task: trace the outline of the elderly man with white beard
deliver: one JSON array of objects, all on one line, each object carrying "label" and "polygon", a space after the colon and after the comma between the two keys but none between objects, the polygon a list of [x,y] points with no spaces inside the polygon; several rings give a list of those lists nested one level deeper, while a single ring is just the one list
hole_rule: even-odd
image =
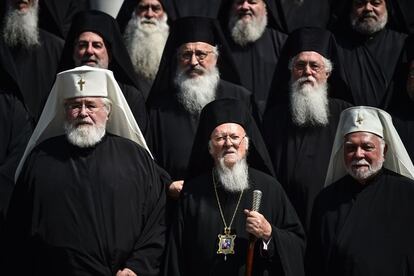
[{"label": "elderly man with white beard", "polygon": [[351,276],[364,275],[368,276],[413,275],[414,263],[414,214],[413,210],[414,184],[414,167],[393,124],[391,116],[386,112],[377,108],[362,106],[355,106],[342,111],[335,138],[325,181],[325,187],[315,200],[307,249],[308,275],[313,276],[337,275],[342,276]]},{"label": "elderly man with white beard", "polygon": [[289,102],[279,103],[270,107],[266,111],[263,122],[263,136],[267,144],[277,178],[281,183],[297,212],[300,219],[306,230],[308,230],[313,201],[322,188],[329,160],[332,145],[340,112],[351,105],[339,99],[330,98],[329,95],[335,87],[328,87],[328,80],[332,73],[333,65],[329,59],[331,48],[331,33],[325,30],[314,28],[303,28],[292,33],[288,41],[292,46],[291,59],[289,65],[291,74],[289,98]]},{"label": "elderly man with white beard", "polygon": [[226,37],[232,51],[232,54],[237,66],[237,69],[241,77],[241,84],[253,93],[254,100],[260,119],[263,114],[271,88],[272,81],[287,35],[281,32],[276,25],[270,7],[265,0],[232,0],[223,6],[220,14],[220,21]]},{"label": "elderly man with white beard", "polygon": [[38,27],[39,0],[6,0],[1,4],[7,6],[2,20],[1,35],[1,42],[9,48],[13,62],[11,66],[16,68],[16,73],[12,76],[15,82],[19,84],[24,103],[28,110],[28,113],[35,122],[38,120],[55,78],[63,46],[63,40],[52,34]]},{"label": "elderly man with white beard", "polygon": [[6,245],[1,248],[4,254],[2,269],[2,275],[12,275],[19,265],[19,256],[24,253],[25,265],[19,268],[19,275],[114,275],[119,276],[158,275],[165,239],[165,185],[162,181],[159,169],[153,160],[139,127],[111,71],[104,69],[83,66],[59,73],[39,121],[29,142],[16,173],[16,184],[10,203],[6,221]]},{"label": "elderly man with white beard", "polygon": [[165,48],[158,73],[147,102],[149,113],[152,133],[150,143],[156,160],[171,176],[174,181],[169,188],[169,195],[173,198],[177,199],[182,188],[191,149],[201,109],[208,103],[218,98],[238,98],[250,104],[250,92],[244,88],[233,83],[239,81],[227,46],[217,22],[213,19],[198,17],[188,17],[176,20],[173,25]]},{"label": "elderly man with white beard", "polygon": [[[134,10],[128,12],[132,14],[127,24],[123,33],[124,41],[132,61],[135,71],[140,79],[141,84],[143,84],[143,92],[146,99],[158,70],[160,61],[169,32],[169,26],[167,22],[168,16],[164,8],[164,3],[160,0],[142,0],[138,1],[134,0]],[[120,16],[126,13],[130,4],[127,3],[130,1],[125,1],[121,9],[117,18],[118,23],[121,25],[123,20]]]},{"label": "elderly man with white beard", "polygon": [[[163,275],[219,275],[246,275],[246,256],[250,238],[254,246],[252,275],[304,275],[303,262],[304,231],[294,210],[281,186],[276,179],[272,177],[272,166],[262,138],[250,112],[243,102],[235,99],[218,99],[205,106],[200,115],[200,120],[193,146],[185,185],[180,198],[167,249],[165,270]],[[262,194],[260,208],[252,211],[253,190],[260,190]]]}]

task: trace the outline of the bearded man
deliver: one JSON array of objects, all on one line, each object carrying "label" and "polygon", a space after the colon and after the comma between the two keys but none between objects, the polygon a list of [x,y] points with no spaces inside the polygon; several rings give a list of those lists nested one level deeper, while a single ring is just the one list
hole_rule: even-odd
[{"label": "bearded man", "polygon": [[27,106],[28,112],[33,121],[37,121],[41,113],[49,92],[52,86],[57,72],[58,64],[63,46],[63,40],[54,35],[38,27],[38,19],[39,7],[38,0],[6,0],[6,9],[1,28],[2,36],[1,43],[3,43],[9,48],[16,72],[12,77],[19,84],[24,104]]},{"label": "bearded man", "polygon": [[338,47],[338,60],[337,69],[341,78],[346,85],[348,90],[348,97],[346,100],[356,105],[364,105],[376,107],[386,110],[390,110],[391,106],[391,100],[403,93],[394,88],[394,79],[400,77],[395,73],[400,71],[402,53],[407,35],[392,30],[388,25],[396,15],[393,8],[392,1],[388,0],[354,0],[347,1],[345,10],[340,12],[346,16],[340,21],[341,28],[334,30],[335,39]]},{"label": "bearded man", "polygon": [[[126,26],[123,35],[124,41],[127,48],[136,73],[145,85],[143,92],[146,99],[158,70],[160,61],[169,32],[169,26],[167,22],[168,17],[163,5],[163,2],[158,0],[140,0],[136,5],[131,17]],[[126,3],[121,9],[125,8]],[[120,14],[124,12],[120,11]]]},{"label": "bearded man", "polygon": [[396,275],[412,275],[414,270],[414,238],[412,234],[414,230],[414,205],[412,199],[414,195],[414,167],[393,125],[391,116],[382,110],[372,107],[358,106],[346,109],[342,112],[334,142],[325,183],[325,188],[316,198],[313,210],[308,246],[308,275],[344,275],[349,276],[358,275],[377,276]]},{"label": "bearded man", "polygon": [[150,119],[152,135],[151,145],[156,160],[171,176],[174,181],[170,186],[169,193],[173,198],[177,198],[182,188],[192,144],[197,126],[200,112],[205,105],[215,99],[222,98],[234,98],[243,99],[249,106],[250,92],[242,87],[229,82],[232,81],[237,83],[238,77],[228,49],[217,22],[211,18],[193,17],[188,17],[175,20],[165,48],[159,71],[147,101]]},{"label": "bearded man", "polygon": [[18,265],[18,258],[24,251],[25,265],[19,268],[19,274],[30,275],[157,275],[164,245],[164,216],[165,194],[164,185],[160,183],[159,171],[151,156],[141,132],[124,97],[117,84],[111,71],[87,66],[83,66],[62,72],[58,75],[41,117],[31,138],[16,173],[17,183],[11,199],[6,221],[6,252],[2,268],[6,269],[5,275],[11,275]]},{"label": "bearded man", "polygon": [[288,43],[293,45],[289,67],[291,77],[290,81],[289,102],[280,103],[271,107],[266,111],[263,121],[263,136],[267,144],[277,177],[282,185],[296,210],[303,225],[308,231],[313,201],[322,188],[325,177],[337,124],[339,119],[339,113],[351,105],[341,100],[328,97],[332,91],[332,88],[328,89],[328,80],[332,74],[333,66],[330,60],[331,54],[331,33],[325,30],[314,28],[304,28],[291,33]]},{"label": "bearded man", "polygon": [[[201,112],[199,124],[191,155],[186,182],[179,201],[176,217],[169,240],[164,275],[245,275],[246,265],[246,254],[250,239],[258,239],[255,243],[252,275],[304,275],[302,256],[304,232],[295,212],[281,186],[272,175],[271,164],[264,144],[254,120],[244,103],[235,99],[222,99],[211,102]],[[253,190],[260,190],[262,194],[260,208],[252,211]]]},{"label": "bearded man", "polygon": [[241,78],[241,84],[253,93],[256,107],[257,106],[259,118],[262,116],[265,108],[270,91],[272,81],[287,35],[283,33],[276,26],[269,6],[265,0],[249,1],[231,0],[227,5],[223,5],[220,18],[223,30],[225,30],[226,39],[229,44]]}]

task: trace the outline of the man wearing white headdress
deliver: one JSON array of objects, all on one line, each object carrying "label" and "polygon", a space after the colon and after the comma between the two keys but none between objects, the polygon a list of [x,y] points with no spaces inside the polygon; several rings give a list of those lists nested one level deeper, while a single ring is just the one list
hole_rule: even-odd
[{"label": "man wearing white headdress", "polygon": [[358,106],[344,110],[341,115],[325,182],[325,188],[316,199],[313,210],[307,255],[308,275],[345,275],[384,276],[413,275],[414,259],[414,167],[392,123],[391,116],[382,110],[371,107]]},{"label": "man wearing white headdress", "polygon": [[[153,160],[141,132],[111,71],[104,69],[83,66],[59,73],[38,124],[29,142],[16,174],[17,183],[10,204],[6,223],[7,255],[5,264],[7,275],[12,275],[14,270],[19,267],[18,275],[157,275],[164,244],[164,212],[165,196],[158,169]],[[23,256],[25,265],[18,265]]]}]

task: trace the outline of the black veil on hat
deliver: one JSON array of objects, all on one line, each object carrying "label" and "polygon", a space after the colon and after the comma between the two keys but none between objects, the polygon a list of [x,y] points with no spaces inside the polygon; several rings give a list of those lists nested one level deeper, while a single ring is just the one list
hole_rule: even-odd
[{"label": "black veil on hat", "polygon": [[187,178],[191,178],[210,170],[214,166],[214,162],[208,150],[208,144],[212,131],[218,126],[224,123],[237,123],[243,127],[249,140],[249,146],[247,158],[248,166],[256,169],[273,176],[275,175],[273,169],[269,155],[262,137],[249,109],[244,102],[236,99],[219,99],[207,104],[202,110],[198,127],[194,141],[187,171]]},{"label": "black veil on hat", "polygon": [[171,87],[174,87],[173,81],[177,66],[177,56],[176,51],[182,44],[192,42],[204,42],[214,46],[218,45],[219,56],[217,62],[217,66],[220,73],[220,78],[235,84],[240,84],[240,78],[237,72],[235,64],[232,58],[231,53],[219,25],[218,21],[212,18],[204,17],[182,17],[173,22],[164,50],[157,75],[155,79],[147,100],[147,106],[150,107],[156,105],[156,103],[166,97],[168,97],[172,90]]},{"label": "black veil on hat", "polygon": [[117,23],[113,17],[103,12],[95,10],[90,10],[77,13],[73,18],[72,24],[67,36],[65,45],[62,54],[61,61],[59,67],[59,72],[76,67],[73,60],[74,42],[81,33],[88,31],[99,34],[103,39],[111,57],[108,69],[114,72],[114,76],[118,82],[133,86],[139,90],[142,91],[142,90],[138,83],[133,66],[119,30]]}]

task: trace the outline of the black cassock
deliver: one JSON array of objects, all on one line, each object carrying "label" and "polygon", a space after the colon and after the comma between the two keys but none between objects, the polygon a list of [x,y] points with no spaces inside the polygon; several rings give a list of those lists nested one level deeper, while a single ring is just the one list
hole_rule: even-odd
[{"label": "black cassock", "polygon": [[276,173],[276,177],[285,190],[300,219],[306,230],[309,228],[311,213],[314,199],[323,187],[328,166],[332,147],[341,111],[351,106],[348,103],[338,99],[329,99],[329,124],[326,126],[319,126],[315,127],[307,126],[300,127],[295,125],[292,121],[292,116],[287,104],[280,104],[271,109],[266,112],[263,122],[263,135]]},{"label": "black cassock", "polygon": [[338,58],[339,62],[335,65],[335,69],[342,79],[348,88],[349,94],[345,100],[356,105],[364,105],[376,107],[383,109],[388,109],[394,93],[400,93],[400,91],[393,91],[393,80],[395,72],[399,69],[402,51],[404,46],[406,35],[388,29],[384,29],[370,36],[364,36],[351,31],[335,35],[337,44]]},{"label": "black cassock", "polygon": [[58,69],[58,64],[63,46],[64,41],[54,35],[39,28],[40,41],[41,45],[36,47],[32,47],[28,49],[17,47],[9,48],[12,55],[17,74],[13,76],[16,82],[19,83],[24,103],[28,110],[29,115],[37,121],[41,114],[45,103],[55,80]]},{"label": "black cassock", "polygon": [[14,187],[14,175],[20,159],[26,147],[26,144],[30,137],[32,131],[32,127],[28,115],[21,102],[14,94],[0,91],[0,173],[0,239],[2,239],[5,214],[12,191]]},{"label": "black cassock", "polygon": [[282,51],[283,46],[287,38],[287,35],[274,29],[267,27],[262,35],[258,40],[243,47],[240,46],[234,43],[228,32],[225,33],[231,50],[232,55],[240,76],[241,85],[247,88],[252,93],[260,115],[262,115],[266,106],[267,100],[270,93],[274,93],[271,89],[272,80],[275,72],[278,61]]},{"label": "black cassock", "polygon": [[[159,104],[150,107],[149,111],[151,130],[151,141],[150,143],[156,162],[168,172],[174,181],[184,179],[186,170],[198,124],[199,118],[187,112],[176,98],[176,94],[172,91],[166,99],[161,99]],[[216,93],[216,99],[227,98],[233,98],[243,100],[248,106],[250,103],[250,92],[242,87],[220,79]]]},{"label": "black cassock", "polygon": [[[293,208],[279,183],[272,177],[257,170],[250,168],[249,173],[250,188],[244,192],[231,228],[231,234],[236,234],[234,255],[227,255],[227,260],[224,259],[224,255],[216,253],[218,249],[218,235],[223,233],[224,225],[219,211],[212,180],[212,173],[208,172],[187,181],[184,187],[183,193],[179,201],[178,213],[169,238],[164,275],[244,275],[248,242],[248,234],[245,230],[246,217],[242,210],[252,208],[252,191],[258,189],[262,191],[262,197],[260,211],[272,226],[272,237],[270,241],[268,251],[262,249],[262,241],[258,240],[255,247],[253,275],[304,275],[302,263],[304,244],[304,232]],[[236,207],[240,193],[227,193],[218,185],[218,193],[226,222],[228,226]]]},{"label": "black cassock", "polygon": [[108,134],[95,147],[82,149],[69,144],[63,135],[49,139],[37,146],[28,158],[20,175],[10,202],[6,228],[8,242],[5,267],[13,271],[18,267],[18,275],[115,275],[118,270],[127,267],[139,275],[157,275],[165,241],[164,209],[165,203],[165,191],[160,183],[157,169],[155,164],[146,151],[135,143],[124,138]]},{"label": "black cassock", "polygon": [[347,175],[321,192],[315,202],[310,235],[308,239],[308,250],[309,275],[364,276],[414,275],[414,200],[414,181],[385,169],[371,181],[363,186]]}]

